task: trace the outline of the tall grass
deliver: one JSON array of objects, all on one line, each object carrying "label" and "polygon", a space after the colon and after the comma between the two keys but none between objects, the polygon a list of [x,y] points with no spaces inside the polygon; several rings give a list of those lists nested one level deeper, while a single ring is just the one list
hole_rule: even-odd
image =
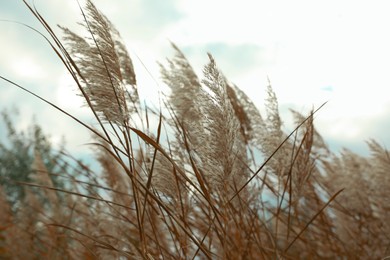
[{"label": "tall grass", "polygon": [[[45,102],[71,117],[90,131],[95,140],[96,161],[101,165],[101,172],[94,172],[78,161],[77,176],[64,172],[58,176],[66,182],[66,189],[56,187],[51,180],[52,173],[47,170],[36,151],[32,177],[34,182],[22,183],[26,193],[25,199],[14,212],[0,189],[0,258],[9,259],[292,259],[346,258],[379,259],[390,255],[389,194],[388,190],[390,162],[389,152],[373,140],[368,143],[373,153],[371,158],[365,158],[346,150],[338,156],[330,152],[314,125],[314,116],[320,107],[305,116],[292,110],[297,129],[290,133],[283,132],[276,96],[270,85],[267,89],[266,114],[262,115],[247,95],[223,75],[211,54],[201,77],[196,74],[180,49],[173,43],[174,56],[161,65],[162,80],[171,90],[162,100],[162,107],[158,110],[146,106],[139,98],[135,68],[119,34],[107,18],[88,0],[85,7],[81,9],[84,26],[90,37],[82,37],[61,26],[63,37],[58,36],[36,9],[24,2],[50,35],[46,39],[74,80],[86,105],[93,113],[97,127],[86,124],[50,102],[39,97]],[[13,81],[1,77],[12,85],[27,90]],[[151,128],[152,122],[157,122],[157,129]]]}]

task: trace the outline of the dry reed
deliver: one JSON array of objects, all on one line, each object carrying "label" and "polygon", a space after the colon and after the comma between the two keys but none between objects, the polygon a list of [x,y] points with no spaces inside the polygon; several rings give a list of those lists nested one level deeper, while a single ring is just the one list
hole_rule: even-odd
[{"label": "dry reed", "polygon": [[[116,259],[122,257],[129,259],[333,259],[380,259],[390,255],[389,194],[388,190],[390,165],[389,152],[372,139],[368,143],[373,155],[368,159],[345,149],[339,156],[330,152],[314,125],[314,110],[307,117],[292,110],[297,127],[291,134],[283,131],[276,95],[269,84],[265,101],[266,115],[262,115],[250,99],[224,76],[210,54],[201,79],[196,74],[182,52],[173,43],[174,57],[161,66],[162,81],[171,89],[161,112],[141,105],[137,91],[135,68],[118,33],[106,17],[88,0],[85,8],[80,8],[88,38],[82,37],[61,26],[64,37],[62,41],[36,9],[25,3],[51,36],[47,40],[73,78],[88,106],[95,115],[98,129],[84,123],[41,97],[45,102],[71,117],[89,130],[95,138],[96,158],[101,167],[101,172],[94,172],[77,160],[77,175],[66,172],[60,174],[66,184],[66,188],[56,186],[52,181],[53,173],[46,169],[37,150],[33,166],[32,181],[20,183],[26,191],[25,200],[13,211],[4,194],[0,192],[0,259]],[[148,128],[152,120],[159,123],[157,129]],[[15,86],[27,90],[11,80],[2,78]],[[147,124],[137,125],[134,116]],[[263,162],[259,164],[256,157],[260,152]]]}]

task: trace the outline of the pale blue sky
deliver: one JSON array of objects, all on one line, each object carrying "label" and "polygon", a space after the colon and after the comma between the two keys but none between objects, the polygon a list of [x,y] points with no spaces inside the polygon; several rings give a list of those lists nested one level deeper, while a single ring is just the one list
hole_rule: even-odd
[{"label": "pale blue sky", "polygon": [[[160,77],[155,61],[162,61],[171,54],[168,39],[174,42],[181,48],[199,73],[207,60],[206,52],[211,52],[225,75],[251,96],[262,109],[268,75],[279,99],[282,115],[287,127],[292,123],[288,108],[292,107],[303,112],[328,100],[328,104],[321,110],[316,118],[316,124],[327,142],[335,149],[344,146],[360,153],[367,153],[364,141],[372,137],[389,148],[390,138],[386,131],[390,125],[390,97],[386,91],[390,86],[390,29],[389,2],[384,0],[356,1],[334,0],[322,1],[316,0],[276,1],[180,0],[154,1],[149,0],[94,0],[95,4],[115,25],[125,40],[135,63],[141,90],[144,94],[155,91],[155,83],[138,61],[135,54],[142,60],[156,79]],[[81,104],[74,96],[71,85],[59,61],[46,43],[35,33],[18,25],[0,21],[1,38],[0,45],[0,74],[13,80],[84,118],[88,118],[88,112],[79,109]],[[84,145],[88,140],[88,133],[80,134],[83,130],[51,108],[4,82],[0,82],[0,107],[16,106],[20,109],[21,119],[17,122],[19,127],[26,127],[34,114],[56,141],[64,134],[70,146],[75,149],[85,149]],[[36,7],[53,27],[60,24],[77,30],[81,19],[76,0],[35,0]],[[5,0],[0,2],[0,19],[15,20],[29,24],[43,31],[20,0]]]}]

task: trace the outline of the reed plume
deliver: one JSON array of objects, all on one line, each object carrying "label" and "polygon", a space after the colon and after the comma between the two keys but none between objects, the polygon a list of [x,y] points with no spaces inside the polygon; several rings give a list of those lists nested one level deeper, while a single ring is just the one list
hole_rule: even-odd
[{"label": "reed plume", "polygon": [[[11,259],[196,259],[315,259],[354,258],[380,259],[389,255],[389,181],[390,157],[387,149],[374,140],[367,141],[372,154],[367,158],[346,149],[337,155],[331,151],[315,126],[315,116],[321,107],[304,114],[291,110],[296,125],[293,131],[285,132],[276,94],[269,82],[265,92],[265,115],[259,109],[244,92],[224,75],[210,53],[202,75],[197,75],[182,51],[172,42],[173,57],[160,64],[162,81],[170,88],[161,98],[160,109],[141,104],[133,61],[117,30],[91,1],[87,0],[85,8],[81,8],[85,34],[77,34],[61,26],[62,41],[40,14],[25,1],[26,6],[41,23],[50,35],[48,42],[73,78],[87,106],[92,112],[100,128],[87,124],[54,104],[12,81],[1,77],[5,81],[35,96],[79,123],[92,133],[96,167],[90,167],[64,150],[52,163],[62,165],[59,172],[45,167],[42,150],[35,149],[31,170],[26,181],[12,180],[12,173],[8,174],[4,160],[0,160],[0,206],[4,214],[0,214],[0,258]],[[20,185],[26,195],[14,205],[10,205],[8,196],[3,191],[8,183]],[[7,149],[0,143],[0,156],[5,156]]]}]

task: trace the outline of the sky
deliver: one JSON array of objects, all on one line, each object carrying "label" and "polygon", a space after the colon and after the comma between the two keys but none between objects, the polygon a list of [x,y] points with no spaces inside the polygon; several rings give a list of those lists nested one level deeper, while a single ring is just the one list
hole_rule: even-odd
[{"label": "sky", "polygon": [[[141,95],[153,97],[150,93],[157,93],[160,77],[156,61],[162,61],[173,54],[169,41],[174,42],[184,53],[197,72],[201,72],[208,59],[206,53],[210,52],[216,60],[217,64],[227,78],[248,94],[259,108],[263,109],[266,88],[269,78],[279,101],[281,115],[287,130],[292,128],[292,117],[289,108],[305,113],[327,101],[329,102],[318,112],[314,123],[334,153],[345,147],[364,156],[370,154],[364,141],[373,138],[386,147],[390,148],[390,137],[387,130],[390,126],[390,95],[386,94],[390,84],[390,17],[388,13],[388,1],[305,0],[287,1],[243,0],[239,1],[221,0],[166,0],[162,1],[144,0],[94,0],[96,5],[112,22],[121,34],[133,59]],[[91,115],[82,105],[81,100],[77,98],[75,88],[61,63],[45,41],[37,33],[18,24],[5,21],[12,20],[28,24],[42,32],[44,31],[21,0],[1,0],[0,5],[0,75],[16,82],[56,104],[82,119],[88,121]],[[51,137],[54,143],[58,143],[65,136],[68,149],[80,152],[85,150],[90,139],[88,132],[76,123],[41,101],[5,82],[0,80],[0,109],[17,107],[20,115],[14,119],[18,129],[25,129],[34,118]],[[82,18],[76,0],[35,0],[33,4],[58,34],[57,23],[76,31],[80,30],[78,23]],[[4,128],[0,127],[0,138],[4,136]]]}]

